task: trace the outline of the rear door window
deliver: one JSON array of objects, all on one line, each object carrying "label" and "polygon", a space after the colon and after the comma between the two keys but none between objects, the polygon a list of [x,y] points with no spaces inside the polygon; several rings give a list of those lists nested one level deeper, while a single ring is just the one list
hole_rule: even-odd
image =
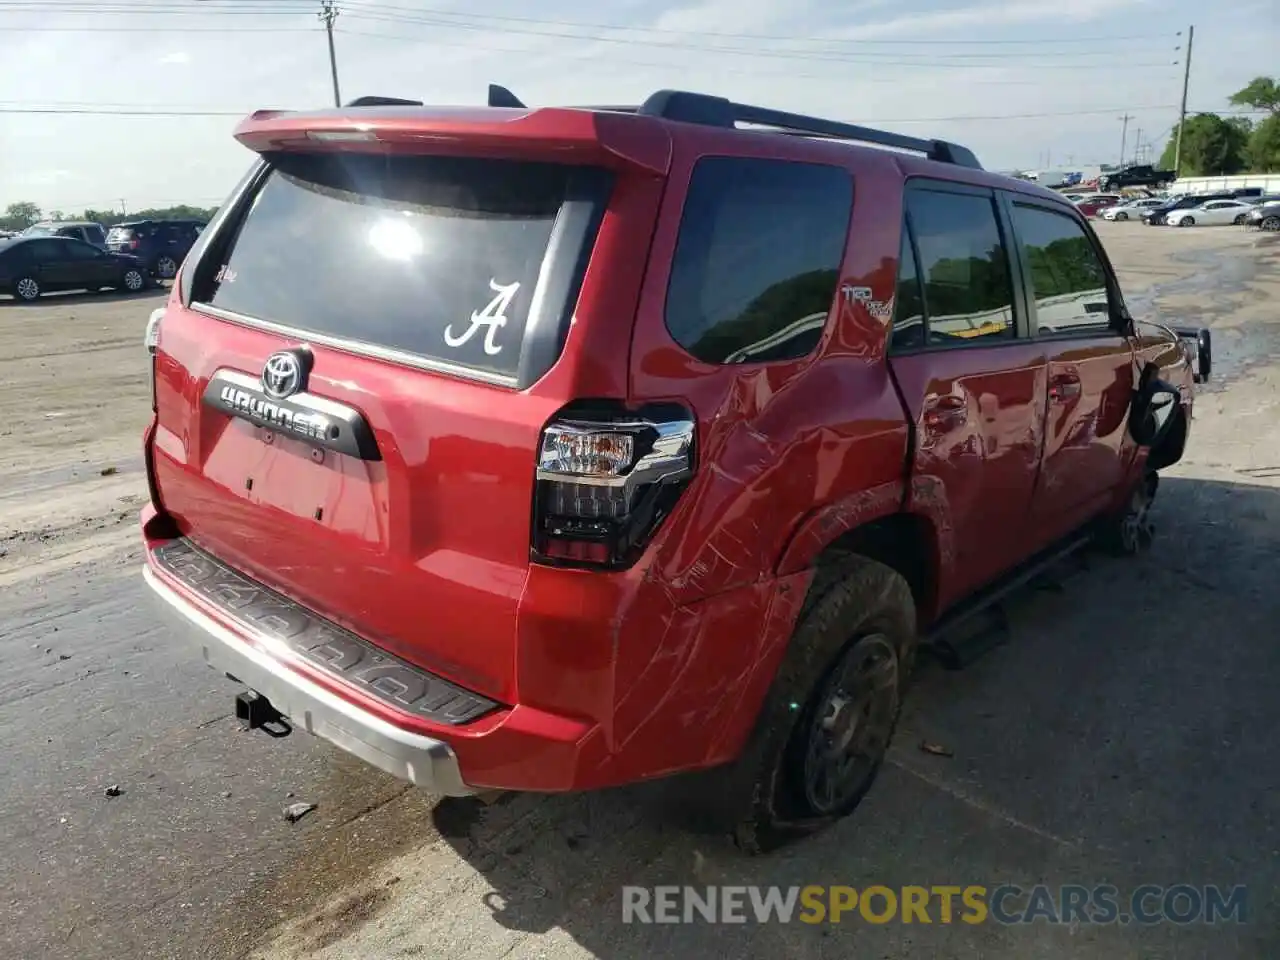
[{"label": "rear door window", "polygon": [[667,296],[666,323],[673,338],[692,355],[708,363],[761,362],[794,359],[811,353],[820,341],[834,298],[851,214],[853,183],[848,171],[825,165],[745,158],[705,158],[696,164],[685,202]]},{"label": "rear door window", "polygon": [[976,341],[1012,339],[1015,335],[1008,255],[999,228],[992,196],[939,189],[913,189],[907,192],[909,217],[919,255],[918,269],[922,280],[930,346],[959,345]]},{"label": "rear door window", "polygon": [[56,238],[34,240],[28,246],[28,255],[32,261],[43,263],[56,262],[64,260],[64,243]]},{"label": "rear door window", "polygon": [[899,264],[895,300],[891,349],[896,352],[922,347],[925,343],[924,308],[916,259],[912,243],[909,223],[904,218],[900,247]]},{"label": "rear door window", "polygon": [[[224,311],[291,329],[377,347],[506,380],[517,378],[527,321],[558,218],[573,192],[574,170],[560,165],[474,158],[288,154],[271,157],[272,168],[226,250],[215,240],[216,274],[195,296]],[[557,244],[556,255],[567,253],[571,268],[579,263],[582,250],[568,251]]]}]

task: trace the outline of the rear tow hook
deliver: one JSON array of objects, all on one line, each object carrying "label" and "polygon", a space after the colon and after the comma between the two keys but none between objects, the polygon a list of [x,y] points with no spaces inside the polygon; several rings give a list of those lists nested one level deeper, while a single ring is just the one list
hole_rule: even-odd
[{"label": "rear tow hook", "polygon": [[247,690],[235,696],[235,715],[242,723],[246,731],[261,729],[270,736],[279,738],[288,736],[292,731],[292,727],[287,718],[276,709],[266,697],[252,690]]}]

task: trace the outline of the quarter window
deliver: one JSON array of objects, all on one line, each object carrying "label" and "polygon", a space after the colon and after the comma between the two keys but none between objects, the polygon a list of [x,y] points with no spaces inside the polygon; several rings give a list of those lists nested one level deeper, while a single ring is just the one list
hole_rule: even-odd
[{"label": "quarter window", "polygon": [[778,361],[806,356],[819,344],[835,295],[852,205],[852,179],[845,170],[823,165],[743,158],[706,158],[696,164],[685,203],[667,295],[666,322],[672,337],[695,357],[711,364]]},{"label": "quarter window", "polygon": [[1029,269],[1035,308],[1035,325],[1040,335],[1105,333],[1111,329],[1106,272],[1092,243],[1079,223],[1070,217],[1037,207],[1014,205],[1014,225]]},{"label": "quarter window", "polygon": [[1015,336],[1008,259],[999,229],[992,197],[923,189],[909,191],[907,203],[919,257],[917,268],[923,282],[928,345],[959,345],[979,340],[1008,340]]}]

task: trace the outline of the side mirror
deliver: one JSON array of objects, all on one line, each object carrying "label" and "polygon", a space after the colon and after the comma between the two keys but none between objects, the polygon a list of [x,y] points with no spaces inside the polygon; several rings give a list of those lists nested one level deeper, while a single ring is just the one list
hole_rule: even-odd
[{"label": "side mirror", "polygon": [[1186,347],[1192,363],[1194,382],[1201,383],[1208,381],[1212,366],[1212,342],[1210,330],[1203,328],[1175,328],[1175,332]]},{"label": "side mirror", "polygon": [[1129,424],[1130,433],[1140,447],[1155,447],[1163,440],[1176,420],[1174,414],[1180,409],[1181,393],[1178,388],[1151,375],[1135,393],[1130,411]]}]

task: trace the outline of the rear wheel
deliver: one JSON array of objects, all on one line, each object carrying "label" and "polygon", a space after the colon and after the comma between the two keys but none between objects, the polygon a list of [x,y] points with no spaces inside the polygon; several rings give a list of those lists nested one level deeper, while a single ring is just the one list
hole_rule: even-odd
[{"label": "rear wheel", "polygon": [[1247,219],[1247,214],[1241,214],[1236,217],[1233,222],[1234,225],[1242,225],[1246,223]]},{"label": "rear wheel", "polygon": [[899,713],[904,683],[912,667],[916,645],[915,605],[910,589],[901,574],[876,561],[855,556],[838,569],[819,573],[750,741],[739,760],[717,776],[724,777],[717,791],[737,845],[748,854],[762,853],[820,829],[851,812],[869,790],[883,762]]},{"label": "rear wheel", "polygon": [[13,286],[14,296],[19,300],[26,302],[32,302],[38,299],[42,292],[39,283],[35,278],[27,276],[17,279]]},{"label": "rear wheel", "polygon": [[132,292],[139,292],[145,288],[147,280],[140,268],[129,268],[122,275],[120,284],[120,288]]},{"label": "rear wheel", "polygon": [[1260,226],[1261,229],[1271,231],[1280,231],[1280,216],[1268,216],[1261,221]]},{"label": "rear wheel", "polygon": [[153,270],[156,276],[162,279],[172,279],[176,274],[178,267],[178,263],[173,257],[166,255],[161,255],[156,261]]}]

